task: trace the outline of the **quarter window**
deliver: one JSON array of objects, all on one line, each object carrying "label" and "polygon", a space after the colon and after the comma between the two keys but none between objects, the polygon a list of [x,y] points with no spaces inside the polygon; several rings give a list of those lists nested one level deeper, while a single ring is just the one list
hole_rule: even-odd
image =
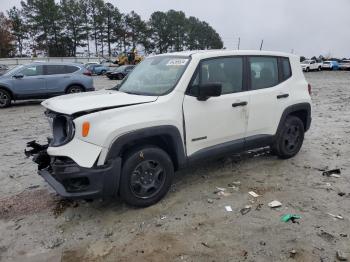
[{"label": "quarter window", "polygon": [[65,72],[65,66],[63,65],[47,65],[45,66],[46,68],[46,73],[44,74],[49,75],[64,74]]},{"label": "quarter window", "polygon": [[267,88],[277,85],[279,81],[278,76],[278,61],[276,57],[250,57],[249,60],[250,64],[251,80],[251,89],[254,90],[260,89]]},{"label": "quarter window", "polygon": [[282,64],[282,75],[283,81],[291,77],[292,74],[291,69],[289,58],[281,58]]},{"label": "quarter window", "polygon": [[65,73],[73,73],[79,70],[79,68],[75,66],[65,66]]}]

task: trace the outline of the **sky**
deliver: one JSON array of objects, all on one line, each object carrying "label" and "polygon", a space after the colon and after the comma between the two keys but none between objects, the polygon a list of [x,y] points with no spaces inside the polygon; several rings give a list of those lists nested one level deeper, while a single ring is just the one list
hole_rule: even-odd
[{"label": "sky", "polygon": [[[171,9],[184,11],[187,16],[194,16],[209,23],[220,35],[224,42],[224,46],[229,49],[236,49],[240,37],[240,49],[259,49],[262,38],[264,41],[263,50],[291,52],[309,57],[316,55],[330,55],[336,57],[350,57],[350,15],[350,0],[218,0],[214,1],[200,0],[108,0],[117,7],[125,14],[134,10],[146,21],[154,11],[166,11]],[[20,6],[20,0],[0,0],[0,11],[5,11],[14,5]]]}]

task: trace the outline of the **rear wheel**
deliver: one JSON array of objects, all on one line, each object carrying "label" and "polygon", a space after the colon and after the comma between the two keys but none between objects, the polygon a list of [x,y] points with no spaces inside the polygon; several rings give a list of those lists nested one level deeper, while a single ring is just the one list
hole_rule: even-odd
[{"label": "rear wheel", "polygon": [[103,75],[107,74],[106,73],[106,70],[102,70],[100,74]]},{"label": "rear wheel", "polygon": [[2,89],[0,89],[0,108],[5,108],[11,105],[11,97],[10,93],[6,90]]},{"label": "rear wheel", "polygon": [[159,148],[151,146],[147,146],[139,149],[134,150],[127,155],[123,164],[120,185],[120,196],[129,205],[140,207],[146,207],[156,203],[163,198],[170,188],[174,172],[173,164],[169,156],[166,152]]},{"label": "rear wheel", "polygon": [[68,94],[79,93],[84,92],[84,89],[80,86],[79,86],[73,85],[75,86],[71,86],[67,89],[66,93]]},{"label": "rear wheel", "polygon": [[287,159],[293,157],[299,152],[304,140],[304,127],[303,123],[300,118],[293,116],[289,116],[284,123],[282,128],[277,136],[275,143],[272,147],[272,151],[278,156],[283,159]]},{"label": "rear wheel", "polygon": [[311,71],[310,70],[307,66],[306,71],[307,72]]}]

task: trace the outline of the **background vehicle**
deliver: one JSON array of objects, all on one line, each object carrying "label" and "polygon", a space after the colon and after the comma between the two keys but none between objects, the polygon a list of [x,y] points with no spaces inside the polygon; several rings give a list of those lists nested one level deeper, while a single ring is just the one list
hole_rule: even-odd
[{"label": "background vehicle", "polygon": [[9,68],[5,65],[0,65],[0,76],[4,74]]},{"label": "background vehicle", "polygon": [[120,66],[125,65],[136,65],[142,61],[143,59],[143,57],[138,54],[137,50],[135,50],[125,53],[121,53],[118,57],[118,63]]},{"label": "background vehicle", "polygon": [[109,68],[103,65],[99,64],[92,64],[87,67],[88,70],[91,71],[92,74],[100,75],[104,75],[108,70],[109,72]]},{"label": "background vehicle", "polygon": [[83,65],[87,68],[91,65],[97,65],[101,63],[97,62],[88,62]]},{"label": "background vehicle", "polygon": [[[175,171],[196,162],[240,152],[251,149],[270,146],[273,152],[282,159],[290,158],[296,155],[302,146],[305,132],[309,129],[311,122],[311,87],[306,81],[300,67],[299,57],[286,53],[259,51],[191,51],[160,55],[147,58],[135,68],[129,76],[116,88],[73,97],[60,97],[47,100],[41,104],[48,110],[47,115],[53,123],[53,138],[49,145],[39,145],[33,142],[27,145],[33,149],[25,153],[29,156],[33,154],[35,162],[39,164],[39,174],[64,197],[73,198],[92,198],[107,197],[119,195],[129,204],[137,206],[149,206],[160,200],[169,190]],[[75,132],[69,132],[74,128]]]},{"label": "background vehicle", "polygon": [[91,74],[83,65],[70,63],[34,63],[25,65],[18,66],[10,70],[0,77],[0,109],[10,105],[12,100],[39,99],[47,98],[63,94],[75,93],[95,90],[94,89]]},{"label": "background vehicle", "polygon": [[339,65],[339,69],[342,70],[350,70],[350,60],[343,60],[341,61],[340,61]]},{"label": "background vehicle", "polygon": [[121,80],[133,70],[135,66],[133,65],[124,65],[126,66],[121,66],[111,71],[108,71],[106,74],[107,77],[112,80],[114,79],[119,80]]},{"label": "background vehicle", "polygon": [[336,61],[324,61],[322,67],[323,69],[328,70],[338,70],[339,68],[339,63]]},{"label": "background vehicle", "polygon": [[322,69],[322,63],[320,62],[315,61],[317,60],[305,60],[301,62],[301,66],[303,70],[304,71],[308,72],[310,71],[314,71],[316,70],[321,71]]}]

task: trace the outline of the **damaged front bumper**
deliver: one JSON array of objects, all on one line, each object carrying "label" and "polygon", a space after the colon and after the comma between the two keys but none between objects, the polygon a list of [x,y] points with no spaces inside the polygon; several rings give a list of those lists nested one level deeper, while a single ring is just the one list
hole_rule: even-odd
[{"label": "damaged front bumper", "polygon": [[86,199],[116,197],[118,191],[121,166],[121,158],[109,161],[104,166],[97,166],[90,168],[81,167],[68,157],[59,157],[49,156],[47,153],[47,149],[50,145],[41,145],[33,141],[26,144],[30,150],[25,150],[25,155],[28,157],[33,157],[33,161],[38,164],[38,174],[44,178],[56,191],[62,197],[74,199],[82,198]]}]

